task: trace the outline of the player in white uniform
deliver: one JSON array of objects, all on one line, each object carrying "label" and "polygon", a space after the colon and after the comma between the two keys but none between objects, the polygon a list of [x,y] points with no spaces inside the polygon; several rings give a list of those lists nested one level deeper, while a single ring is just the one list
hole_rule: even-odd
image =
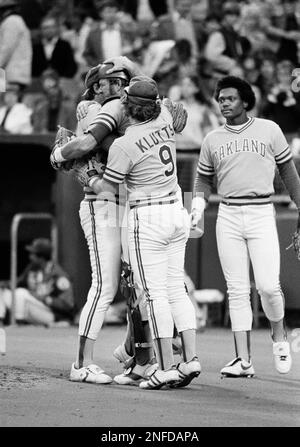
[{"label": "player in white uniform", "polygon": [[[120,277],[121,242],[120,225],[122,212],[119,207],[118,197],[112,194],[96,197],[91,188],[85,188],[85,197],[81,204],[80,211],[81,223],[87,239],[91,259],[92,275],[92,284],[87,301],[81,313],[79,324],[79,346],[76,362],[72,365],[71,374],[71,380],[85,381],[99,383],[110,383],[112,379],[93,363],[93,355],[94,343],[102,326],[105,313],[116,293]],[[97,94],[97,100],[101,97],[102,108],[97,104],[90,104],[88,108],[88,115],[79,120],[79,128],[78,137],[54,151],[52,158],[56,163],[67,159],[80,158],[92,152],[98,145],[103,146],[103,141],[107,142],[110,134],[118,131],[122,135],[129,123],[119,98],[128,79],[127,73],[122,69],[113,70],[113,64],[101,64],[89,71],[86,80],[86,85],[92,94],[89,99],[93,99],[93,91]],[[138,364],[133,370],[134,378],[140,378],[149,372],[149,361],[152,357],[150,344],[144,343],[136,349],[136,360]],[[133,358],[125,350],[125,346],[121,345],[114,354],[117,358],[125,362]],[[125,377],[116,376],[115,380],[125,382],[131,380],[129,374]],[[143,321],[148,320],[145,310],[142,314]],[[126,341],[130,341],[130,332]]]},{"label": "player in white uniform", "polygon": [[[140,387],[146,389],[157,389],[170,382],[176,382],[176,386],[185,386],[200,373],[201,369],[196,353],[195,339],[196,327],[194,308],[186,292],[184,282],[184,260],[186,243],[189,233],[189,221],[187,213],[178,199],[176,192],[178,188],[176,169],[176,158],[175,135],[172,116],[166,107],[160,104],[157,88],[153,83],[132,80],[127,93],[123,101],[134,125],[127,128],[124,136],[116,140],[110,148],[103,181],[96,175],[89,179],[89,185],[98,193],[104,190],[113,192],[117,190],[119,185],[126,181],[130,209],[128,223],[130,261],[134,274],[134,281],[142,286],[146,297],[148,314],[159,369],[153,373],[149,380],[141,381]],[[183,362],[175,368],[172,347],[174,323],[183,341]]]},{"label": "player in white uniform", "polygon": [[250,333],[252,326],[252,312],[250,300],[250,291],[249,268],[251,261],[256,285],[260,295],[263,309],[270,322],[272,335],[274,360],[277,371],[281,373],[287,373],[291,366],[290,346],[287,340],[284,325],[284,300],[279,277],[280,255],[274,207],[269,196],[274,193],[273,184],[276,165],[295,205],[300,211],[300,183],[288,144],[279,126],[272,121],[248,116],[247,112],[255,106],[255,95],[249,84],[240,78],[229,76],[220,80],[216,88],[215,97],[226,120],[226,124],[208,134],[202,144],[195,183],[191,217],[193,227],[197,224],[201,218],[212,189],[213,177],[217,177],[217,192],[221,196],[216,227],[217,242],[220,261],[227,285],[229,297],[229,309],[237,356],[220,371],[225,376],[253,376],[254,372],[250,352]]},{"label": "player in white uniform", "polygon": [[[74,381],[81,381],[105,384],[111,383],[113,379],[98,366],[94,364],[93,357],[94,345],[104,321],[105,313],[116,295],[120,278],[121,252],[121,242],[120,225],[124,208],[120,203],[120,196],[111,194],[99,197],[90,188],[84,187],[85,195],[80,207],[80,220],[88,244],[92,273],[92,282],[86,302],[81,312],[79,323],[79,339],[77,357],[71,369],[70,379]],[[90,157],[99,145],[101,150],[97,152],[103,156],[103,142],[107,150],[113,138],[109,138],[118,131],[124,133],[128,120],[123,112],[119,98],[129,81],[129,75],[122,70],[113,71],[109,76],[106,71],[113,65],[100,65],[91,69],[86,78],[87,94],[103,104],[93,103],[89,105],[87,117],[78,121],[77,137],[72,142],[74,147],[66,145],[68,153],[66,159],[80,158],[84,155]],[[78,149],[78,142],[83,147],[84,151]]]}]

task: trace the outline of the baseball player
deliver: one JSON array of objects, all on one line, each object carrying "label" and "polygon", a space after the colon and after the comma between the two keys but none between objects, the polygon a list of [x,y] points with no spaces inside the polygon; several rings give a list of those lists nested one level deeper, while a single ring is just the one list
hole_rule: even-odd
[{"label": "baseball player", "polygon": [[264,312],[270,322],[275,366],[279,373],[288,373],[291,367],[292,360],[284,326],[284,297],[280,284],[279,273],[280,255],[274,207],[270,197],[274,192],[273,183],[276,166],[292,199],[300,211],[300,183],[288,144],[279,126],[272,121],[248,116],[248,112],[255,106],[255,95],[250,85],[245,80],[228,75],[219,81],[216,88],[215,96],[226,122],[223,126],[207,134],[203,142],[199,159],[192,204],[191,223],[194,228],[202,217],[209,196],[212,191],[213,179],[216,175],[218,193],[221,197],[217,218],[216,231],[218,251],[229,294],[229,310],[236,351],[236,357],[221,370],[221,375],[237,377],[254,376],[254,371],[250,350],[250,332],[252,328],[252,311],[250,301],[249,265],[252,264],[256,286],[260,295]]},{"label": "baseball player", "polygon": [[[123,133],[128,123],[128,118],[124,117],[124,112],[118,96],[122,90],[123,86],[119,89],[114,89],[110,82],[114,79],[118,78],[118,73],[126,73],[123,69],[113,70],[113,64],[100,65],[91,70],[87,80],[89,88],[97,82],[99,87],[98,91],[105,100],[99,113],[94,120],[87,128],[84,134],[73,140],[66,145],[68,150],[67,158],[79,157],[83,154],[91,152],[99,141],[103,143],[104,135],[117,129],[119,133]],[[113,379],[118,383],[123,384],[127,384],[140,379],[151,370],[152,366],[149,363],[152,357],[152,349],[150,343],[145,343],[145,339],[147,331],[147,315],[144,309],[142,313],[143,325],[143,330],[146,334],[141,334],[142,342],[137,343],[136,358],[133,358],[133,352],[130,352],[131,336],[130,330],[128,331],[125,343],[122,344],[115,350],[114,355],[120,361],[124,362],[125,367],[131,366],[131,369]],[[81,335],[80,339],[83,346],[80,351],[85,349],[91,353],[87,356],[79,355],[92,364],[92,350],[86,349],[90,346],[94,345],[94,338],[91,342],[89,337],[83,340]],[[108,264],[104,262],[105,254],[100,253],[100,265],[109,265],[115,261],[116,265],[120,265],[120,257],[115,253]],[[93,276],[97,285],[100,281],[104,282],[105,278],[100,279],[96,272]],[[52,162],[57,163],[61,158],[55,159],[57,152],[52,153]],[[60,147],[56,150],[61,154],[65,147]],[[85,368],[86,366],[78,360],[77,364]],[[88,380],[93,381],[95,376],[91,374]],[[102,371],[99,380],[103,381],[104,377]],[[97,140],[89,135],[89,132],[96,136]],[[96,216],[96,223],[99,219],[99,212]],[[85,370],[82,370],[82,376],[85,376]],[[92,200],[96,196],[88,197]],[[91,253],[95,252],[92,246]],[[134,72],[131,66],[130,71]],[[86,115],[84,113],[81,118]],[[84,151],[80,151],[83,147]],[[114,216],[114,212],[110,213]],[[109,69],[111,73],[108,74]]]},{"label": "baseball player", "polygon": [[[119,205],[119,195],[104,195],[96,197],[91,188],[85,188],[85,197],[80,206],[80,212],[81,224],[88,243],[91,261],[92,273],[92,282],[87,301],[81,313],[79,324],[79,345],[76,362],[72,365],[70,377],[72,381],[82,381],[105,384],[111,382],[112,378],[105,374],[101,368],[93,363],[93,354],[94,344],[102,325],[106,310],[115,296],[120,278],[121,250],[121,235],[120,226],[123,211]],[[112,140],[111,135],[117,131],[123,134],[128,124],[128,119],[125,115],[119,97],[128,81],[128,74],[123,70],[117,70],[108,75],[107,70],[113,66],[105,63],[89,70],[86,80],[87,98],[98,100],[89,104],[87,115],[79,120],[77,137],[70,142],[75,144],[75,151],[69,150],[68,159],[84,154],[92,154],[97,145],[108,147]],[[140,379],[149,373],[149,361],[152,357],[152,344],[142,342],[136,350],[136,365],[132,366],[134,379]],[[114,354],[119,361],[133,360],[131,355],[126,353],[124,345],[120,345]],[[86,151],[81,153],[76,149],[79,140]],[[51,158],[52,164],[58,166],[55,155]],[[121,374],[120,380],[123,384],[124,378]],[[97,102],[102,102],[102,107]],[[147,320],[146,314],[143,320]],[[118,375],[115,379],[118,383]],[[131,339],[130,333],[127,338]],[[91,136],[90,131],[95,137]],[[59,150],[63,149],[62,145]]]},{"label": "baseball player", "polygon": [[[176,194],[177,188],[175,134],[171,112],[158,100],[158,91],[155,83],[133,78],[122,100],[133,124],[127,128],[125,135],[114,141],[109,150],[108,160],[102,180],[93,169],[86,172],[86,182],[96,192],[109,191],[113,194],[118,189],[118,185],[126,182],[130,210],[128,217],[128,239],[130,260],[136,282],[142,286],[146,298],[149,321],[159,367],[148,380],[141,381],[139,386],[144,389],[158,389],[171,382],[175,386],[186,386],[192,379],[200,374],[201,368],[196,352],[195,341],[196,325],[194,308],[187,294],[184,283],[184,259],[186,242],[189,234],[189,225],[187,212],[183,207]],[[175,368],[172,347],[172,340],[174,328],[174,323],[183,340],[183,361]]]}]

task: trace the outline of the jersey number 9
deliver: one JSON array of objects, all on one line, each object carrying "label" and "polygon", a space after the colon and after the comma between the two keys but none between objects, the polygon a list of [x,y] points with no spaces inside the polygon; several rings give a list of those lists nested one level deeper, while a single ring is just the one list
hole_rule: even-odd
[{"label": "jersey number 9", "polygon": [[171,150],[170,150],[169,146],[165,145],[162,145],[159,151],[159,155],[161,162],[165,165],[170,165],[169,168],[170,169],[165,170],[165,175],[167,176],[171,176],[174,172],[174,162],[172,156]]}]

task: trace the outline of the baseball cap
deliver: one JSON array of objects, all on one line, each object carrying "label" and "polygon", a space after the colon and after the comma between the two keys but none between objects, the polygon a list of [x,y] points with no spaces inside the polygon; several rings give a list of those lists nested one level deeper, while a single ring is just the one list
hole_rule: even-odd
[{"label": "baseball cap", "polygon": [[137,76],[132,78],[128,87],[125,88],[126,94],[127,92],[128,99],[131,103],[138,104],[144,104],[150,101],[155,101],[159,98],[159,94],[156,82],[152,79],[145,76]]},{"label": "baseball cap", "polygon": [[49,258],[51,257],[52,249],[52,245],[49,239],[43,238],[37,238],[32,241],[31,245],[29,245],[25,246],[26,250],[37,255],[38,256]]}]

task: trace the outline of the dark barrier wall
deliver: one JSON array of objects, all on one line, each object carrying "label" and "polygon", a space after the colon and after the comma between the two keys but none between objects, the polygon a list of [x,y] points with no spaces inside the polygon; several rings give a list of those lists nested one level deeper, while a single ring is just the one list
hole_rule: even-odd
[{"label": "dark barrier wall", "polygon": [[[0,135],[1,159],[0,194],[0,250],[1,254],[0,273],[0,279],[8,279],[10,274],[10,229],[13,217],[16,213],[27,212],[42,212],[53,213],[52,190],[56,175],[49,162],[50,146],[54,137],[50,135],[37,135],[23,136]],[[37,222],[25,221],[20,226],[18,249],[18,271],[23,269],[28,260],[27,253],[25,247],[34,237],[49,236],[50,225],[46,222],[41,221]]]},{"label": "dark barrier wall", "polygon": [[[56,216],[59,232],[59,261],[72,277],[75,287],[75,297],[78,309],[83,305],[90,283],[90,271],[88,251],[83,233],[80,225],[78,212],[82,195],[81,186],[69,175],[54,172],[49,163],[50,148],[55,135],[34,136],[1,136],[0,141],[3,167],[0,178],[1,197],[0,202],[0,237],[1,261],[0,280],[9,278],[10,248],[10,226],[14,214],[21,212],[50,212]],[[216,288],[225,293],[226,288],[217,253],[215,230],[217,203],[211,203],[206,212],[204,237],[200,239],[190,239],[187,244],[186,263],[186,270],[194,281],[197,288]],[[286,307],[292,309],[300,309],[299,291],[300,287],[300,263],[296,259],[295,254],[292,250],[286,251],[285,247],[289,245],[292,232],[295,231],[297,212],[277,203],[277,221],[281,251],[281,280],[286,299]],[[187,198],[185,204],[190,212],[190,201],[198,157],[197,153],[178,153],[178,171],[181,183]],[[25,225],[20,232],[18,270],[20,271],[27,261],[27,254],[24,248],[31,238],[48,234],[49,228],[40,223]]]}]

